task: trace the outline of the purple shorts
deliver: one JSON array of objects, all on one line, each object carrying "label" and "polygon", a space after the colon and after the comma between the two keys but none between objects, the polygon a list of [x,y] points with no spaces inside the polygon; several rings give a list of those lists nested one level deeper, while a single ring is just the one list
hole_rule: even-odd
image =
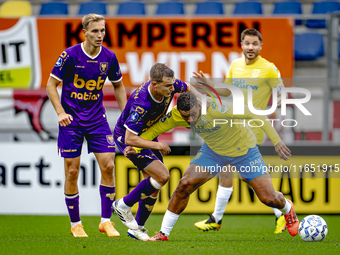
[{"label": "purple shorts", "polygon": [[[157,160],[161,160],[159,161],[163,162],[163,156],[158,150],[144,149],[138,154],[132,155],[128,157],[127,158],[136,166],[139,171],[142,170],[149,165],[152,161]],[[120,141],[120,139],[115,136],[114,139],[117,146],[119,150],[123,153],[124,153],[124,149],[128,146],[126,144]],[[156,139],[153,141],[157,141]]]},{"label": "purple shorts", "polygon": [[88,147],[88,153],[94,152],[103,153],[110,152],[115,153],[115,144],[113,139],[113,135],[108,124],[106,120],[99,123],[95,123],[94,125],[87,127],[76,128],[72,127],[59,127],[58,144],[58,150],[61,156],[67,158],[72,158],[80,156],[84,139],[84,137],[86,138]]}]

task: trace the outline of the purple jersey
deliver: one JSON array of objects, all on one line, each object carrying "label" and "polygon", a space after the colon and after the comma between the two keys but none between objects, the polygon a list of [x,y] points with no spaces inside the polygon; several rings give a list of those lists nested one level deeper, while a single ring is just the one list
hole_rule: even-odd
[{"label": "purple jersey", "polygon": [[173,83],[174,89],[170,97],[164,97],[162,101],[160,102],[153,98],[149,89],[150,85],[150,81],[145,82],[133,92],[129,98],[124,110],[123,111],[117,122],[114,132],[115,140],[119,137],[122,142],[125,142],[125,135],[126,129],[137,135],[139,135],[144,132],[165,115],[172,99],[175,93],[181,93],[187,90],[187,84],[180,80],[176,79],[174,85]]},{"label": "purple jersey", "polygon": [[93,57],[86,53],[82,43],[69,48],[62,52],[55,65],[50,75],[63,83],[61,98],[61,103],[66,113],[72,116],[73,120],[69,126],[71,127],[82,126],[88,126],[102,120],[105,110],[102,103],[103,99],[103,94],[102,89],[107,77],[111,82],[118,82],[122,79],[122,75],[120,69],[118,61],[114,53],[110,50],[104,47],[102,47],[97,55]]}]

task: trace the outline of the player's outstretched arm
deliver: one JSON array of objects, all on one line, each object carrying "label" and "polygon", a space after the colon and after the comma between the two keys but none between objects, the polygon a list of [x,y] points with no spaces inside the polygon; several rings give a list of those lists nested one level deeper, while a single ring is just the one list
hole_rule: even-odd
[{"label": "player's outstretched arm", "polygon": [[275,150],[280,158],[281,159],[285,160],[285,161],[289,160],[288,156],[291,156],[291,152],[287,146],[285,145],[283,141],[278,142],[275,146]]},{"label": "player's outstretched arm", "polygon": [[71,115],[66,113],[60,102],[59,93],[58,95],[57,87],[60,83],[60,81],[50,76],[48,81],[46,90],[50,100],[58,116],[58,122],[60,126],[64,127],[70,124],[73,119]]},{"label": "player's outstretched arm", "polygon": [[[221,84],[215,82],[210,79],[209,79],[208,75],[204,73],[204,72],[200,70],[199,72],[193,72],[194,75],[192,76],[196,79],[197,79],[202,82],[213,87],[215,87],[216,84]],[[231,92],[228,88],[215,88],[216,92],[221,96],[226,96],[224,97],[230,96]]]},{"label": "player's outstretched arm", "polygon": [[114,89],[115,96],[118,104],[121,111],[123,111],[127,102],[127,97],[125,88],[122,81],[120,81],[115,83],[113,82],[112,82]]}]

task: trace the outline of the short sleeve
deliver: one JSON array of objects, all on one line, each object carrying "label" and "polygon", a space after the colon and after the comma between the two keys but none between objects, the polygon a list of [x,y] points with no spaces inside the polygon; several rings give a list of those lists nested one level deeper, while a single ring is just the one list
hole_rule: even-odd
[{"label": "short sleeve", "polygon": [[67,77],[71,75],[72,71],[72,64],[73,60],[71,56],[65,51],[63,51],[59,57],[54,67],[51,72],[51,76],[52,76],[58,80],[61,81],[65,79]]},{"label": "short sleeve", "polygon": [[118,60],[115,54],[114,55],[111,62],[110,67],[108,74],[108,77],[111,82],[118,82],[122,79],[122,75],[118,61]]},{"label": "short sleeve", "polygon": [[187,83],[178,79],[176,79],[174,84],[173,84],[175,92],[177,93],[181,93],[186,91],[188,86]]},{"label": "short sleeve", "polygon": [[137,135],[139,135],[139,134],[143,128],[145,120],[145,117],[148,111],[148,109],[145,109],[145,106],[139,105],[133,105],[131,108],[130,113],[124,124],[124,127],[128,129],[131,132]]},{"label": "short sleeve", "polygon": [[269,82],[268,82],[270,87],[273,88],[279,86],[280,88],[283,87],[283,83],[281,77],[279,69],[274,65],[273,64],[270,68],[269,77]]}]

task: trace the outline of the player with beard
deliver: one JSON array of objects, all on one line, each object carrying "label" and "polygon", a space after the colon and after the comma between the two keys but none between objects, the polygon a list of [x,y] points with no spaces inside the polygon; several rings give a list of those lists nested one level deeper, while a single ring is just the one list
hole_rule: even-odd
[{"label": "player with beard", "polygon": [[[279,71],[274,64],[268,61],[259,55],[263,45],[262,40],[262,35],[255,29],[246,29],[241,34],[241,45],[243,52],[244,58],[239,58],[233,61],[227,74],[225,81],[226,84],[235,86],[241,89],[244,95],[246,105],[248,101],[248,88],[251,88],[252,94],[252,103],[255,108],[265,110],[272,93],[273,88],[277,88],[278,102],[280,103],[281,90],[284,86]],[[224,212],[233,190],[232,177],[230,173],[220,173],[218,190],[216,196],[215,208],[213,214],[207,219],[195,223],[195,226],[199,229],[206,231],[220,229]],[[285,228],[286,223],[282,212],[275,208],[272,209],[276,217],[276,228],[274,233],[281,233]],[[255,135],[257,140],[257,145],[261,145],[264,139],[264,134],[263,130],[255,125],[251,129]],[[201,71],[196,73],[194,77],[204,81],[206,83],[215,86],[211,80],[206,79],[206,75]],[[215,89],[221,96],[229,96],[231,92],[227,89]]]},{"label": "player with beard", "polygon": [[[283,194],[274,190],[270,176],[266,171],[265,164],[259,151],[256,144],[256,138],[254,134],[247,125],[241,125],[235,120],[248,119],[260,126],[268,136],[274,145],[276,151],[280,158],[287,160],[290,155],[290,151],[281,140],[274,127],[272,127],[266,116],[253,114],[246,106],[244,114],[233,115],[233,104],[228,102],[222,102],[220,106],[211,100],[204,116],[202,113],[201,106],[198,102],[195,96],[191,93],[182,93],[177,100],[177,105],[164,118],[140,136],[146,139],[150,140],[162,133],[167,131],[177,126],[190,126],[192,131],[198,134],[205,141],[196,156],[190,163],[171,198],[168,208],[163,219],[161,230],[156,236],[150,238],[146,238],[145,241],[167,241],[168,237],[180,214],[187,206],[190,194],[203,184],[208,181],[229,164],[238,171],[242,179],[248,183],[254,190],[261,202],[268,206],[276,208],[282,212],[286,220],[286,226],[290,235],[295,236],[298,232],[299,223],[292,202],[284,198]],[[124,155],[132,155],[137,152],[140,153],[138,148],[133,148],[129,147],[124,150]]]}]

